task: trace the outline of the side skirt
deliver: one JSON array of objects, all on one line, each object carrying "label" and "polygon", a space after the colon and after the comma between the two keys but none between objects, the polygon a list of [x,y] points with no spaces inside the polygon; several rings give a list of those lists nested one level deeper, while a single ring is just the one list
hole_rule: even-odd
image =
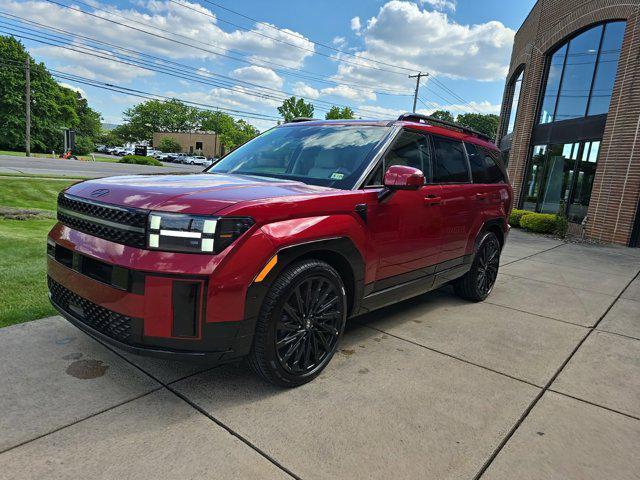
[{"label": "side skirt", "polygon": [[435,265],[435,273],[428,274],[415,279],[394,285],[368,294],[362,300],[361,307],[357,314],[363,314],[422,294],[435,289],[466,274],[470,270],[472,263],[473,255],[467,255]]}]

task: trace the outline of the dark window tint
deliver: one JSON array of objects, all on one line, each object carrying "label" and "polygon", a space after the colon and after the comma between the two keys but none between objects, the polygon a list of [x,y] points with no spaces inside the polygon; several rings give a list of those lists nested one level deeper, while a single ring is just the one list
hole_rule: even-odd
[{"label": "dark window tint", "polygon": [[469,143],[465,143],[471,169],[473,182],[476,183],[501,183],[505,181],[503,173],[498,164],[498,153]]},{"label": "dark window tint", "polygon": [[469,182],[469,174],[462,142],[447,139],[435,136],[433,138],[434,146],[433,183],[465,183]]},{"label": "dark window tint", "polygon": [[395,142],[392,148],[387,154],[385,158],[385,170],[394,165],[400,165],[412,167],[421,170],[427,177],[427,172],[429,164],[430,150],[427,136],[416,132],[404,131]]}]

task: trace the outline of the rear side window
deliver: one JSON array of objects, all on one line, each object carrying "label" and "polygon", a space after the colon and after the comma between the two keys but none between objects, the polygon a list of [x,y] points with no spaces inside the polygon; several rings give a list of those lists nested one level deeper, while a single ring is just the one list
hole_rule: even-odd
[{"label": "rear side window", "polygon": [[469,183],[469,175],[466,158],[462,142],[451,140],[441,137],[433,136],[433,142],[434,146],[433,183]]},{"label": "rear side window", "polygon": [[482,147],[469,143],[465,143],[471,169],[472,177],[474,183],[482,183],[486,184],[497,183],[505,183],[505,178],[503,172],[498,163],[498,153]]}]

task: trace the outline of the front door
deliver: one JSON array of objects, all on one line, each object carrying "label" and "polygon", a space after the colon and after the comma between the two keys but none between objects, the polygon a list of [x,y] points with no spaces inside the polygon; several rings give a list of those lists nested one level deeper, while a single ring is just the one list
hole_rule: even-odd
[{"label": "front door", "polygon": [[[376,198],[368,205],[368,224],[372,249],[376,252],[378,262],[375,275],[375,290],[380,290],[423,277],[430,277],[438,260],[440,249],[442,218],[440,200],[442,188],[438,185],[427,184],[416,191],[397,191],[379,203]],[[430,148],[428,137],[424,134],[407,130],[401,134],[387,153],[380,168],[382,172],[394,165],[405,165],[423,170],[428,181],[430,174]]]}]

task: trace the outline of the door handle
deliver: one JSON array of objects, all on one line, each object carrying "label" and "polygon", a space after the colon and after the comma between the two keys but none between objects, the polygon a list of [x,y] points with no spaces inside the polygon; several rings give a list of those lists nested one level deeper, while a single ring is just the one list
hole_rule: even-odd
[{"label": "door handle", "polygon": [[426,206],[435,206],[441,204],[442,200],[441,196],[431,194],[424,197],[424,202]]},{"label": "door handle", "polygon": [[476,193],[475,198],[479,201],[483,201],[487,199],[488,195],[485,193]]}]

